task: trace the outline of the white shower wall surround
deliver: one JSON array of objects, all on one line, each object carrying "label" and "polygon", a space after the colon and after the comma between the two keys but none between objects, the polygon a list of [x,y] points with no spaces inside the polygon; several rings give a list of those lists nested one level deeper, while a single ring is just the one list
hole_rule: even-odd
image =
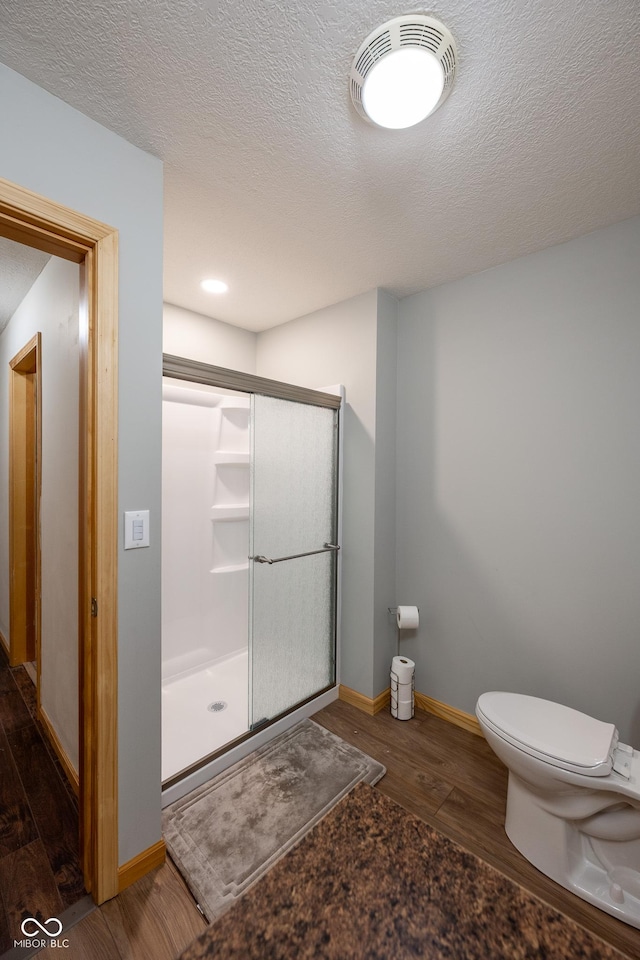
[{"label": "white shower wall surround", "polygon": [[[248,730],[246,681],[247,673],[249,513],[249,397],[222,393],[200,385],[178,386],[166,381],[163,386],[163,503],[162,576],[163,781],[169,778]],[[219,714],[207,711],[208,704],[221,698],[231,705]],[[244,683],[226,683],[239,670],[233,664],[240,664]]]},{"label": "white shower wall surround", "polygon": [[204,389],[164,384],[163,393],[162,625],[162,678],[166,681],[247,648],[247,604],[249,524],[249,398],[244,396],[223,396]]},{"label": "white shower wall surround", "polygon": [[163,541],[162,606],[163,635],[162,666],[163,681],[171,680],[247,649],[249,509],[249,397],[223,395],[203,388],[165,385],[163,389]]}]

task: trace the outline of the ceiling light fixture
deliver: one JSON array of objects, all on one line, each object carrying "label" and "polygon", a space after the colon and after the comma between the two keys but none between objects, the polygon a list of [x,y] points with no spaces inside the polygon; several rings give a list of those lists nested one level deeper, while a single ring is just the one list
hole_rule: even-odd
[{"label": "ceiling light fixture", "polygon": [[220,294],[228,292],[228,285],[223,281],[215,279],[206,279],[201,282],[202,289],[209,293]]},{"label": "ceiling light fixture", "polygon": [[351,68],[350,81],[351,98],[357,111],[364,119],[386,128],[399,129],[415,125],[435,111],[449,95],[454,81],[457,59],[456,45],[451,32],[439,21],[427,15],[408,15],[389,20],[369,35],[357,51]]}]

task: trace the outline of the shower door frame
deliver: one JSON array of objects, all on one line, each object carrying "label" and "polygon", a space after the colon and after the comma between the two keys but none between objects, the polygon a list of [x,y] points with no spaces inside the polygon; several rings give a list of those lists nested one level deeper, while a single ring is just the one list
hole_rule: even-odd
[{"label": "shower door frame", "polygon": [[[255,730],[250,730],[165,782],[162,789],[162,807],[172,803],[289,728],[300,720],[311,715],[338,698],[340,680],[341,554],[339,549],[336,554],[335,628],[335,682],[328,687],[319,691]],[[343,423],[344,403],[344,390],[341,386],[331,387],[331,393],[303,387],[169,354],[163,354],[163,377],[196,383],[247,394],[256,394],[333,409],[338,412],[337,542],[341,544],[342,532]]]}]

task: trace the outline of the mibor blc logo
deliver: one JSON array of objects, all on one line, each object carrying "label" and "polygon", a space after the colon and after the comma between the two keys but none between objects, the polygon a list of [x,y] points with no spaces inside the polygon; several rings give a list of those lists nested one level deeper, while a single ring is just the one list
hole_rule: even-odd
[{"label": "mibor blc logo", "polygon": [[38,948],[42,947],[59,948],[66,948],[70,945],[68,939],[58,939],[63,929],[63,924],[58,918],[52,917],[42,923],[33,917],[28,917],[21,923],[21,930],[25,939],[14,941],[14,947]]}]

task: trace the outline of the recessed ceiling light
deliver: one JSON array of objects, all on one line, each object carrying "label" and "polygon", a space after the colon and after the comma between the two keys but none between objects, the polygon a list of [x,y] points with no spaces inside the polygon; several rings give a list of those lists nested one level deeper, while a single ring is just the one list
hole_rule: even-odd
[{"label": "recessed ceiling light", "polygon": [[218,294],[226,293],[228,290],[228,285],[223,281],[216,279],[206,279],[201,282],[201,286],[206,292]]},{"label": "recessed ceiling light", "polygon": [[408,15],[388,21],[368,36],[357,52],[351,68],[350,87],[352,100],[357,111],[365,119],[385,128],[400,129],[415,125],[431,114],[444,102],[452,87],[455,74],[457,56],[455,42],[449,30],[435,18],[421,15]]}]

